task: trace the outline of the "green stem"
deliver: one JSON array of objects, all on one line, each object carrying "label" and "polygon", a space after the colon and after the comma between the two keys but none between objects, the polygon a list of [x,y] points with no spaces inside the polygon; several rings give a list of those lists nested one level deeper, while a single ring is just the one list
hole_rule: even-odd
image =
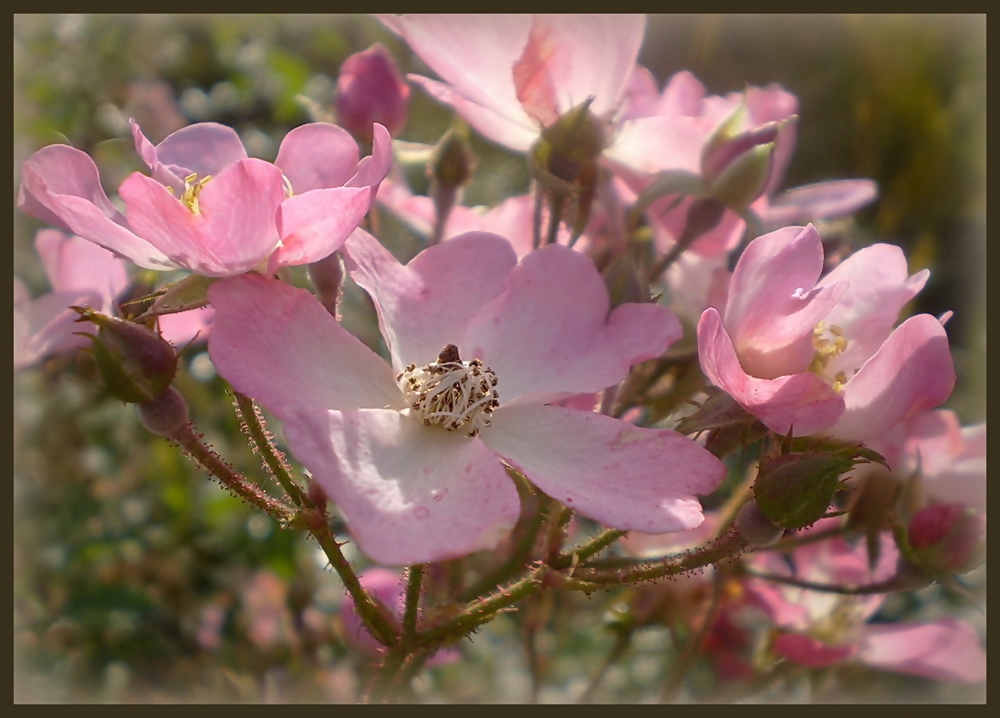
[{"label": "green stem", "polygon": [[757,571],[745,566],[740,569],[745,574],[760,579],[798,588],[842,595],[869,595],[882,594],[905,589],[901,586],[896,576],[880,583],[856,586],[846,586],[818,583],[797,579],[793,577],[775,575]]},{"label": "green stem", "polygon": [[311,503],[292,477],[289,469],[277,452],[263,425],[260,415],[260,411],[251,398],[234,391],[237,408],[244,422],[255,445],[263,457],[267,467],[294,503],[298,506],[309,506]]},{"label": "green stem", "polygon": [[420,643],[424,646],[430,646],[437,643],[463,637],[494,618],[499,611],[542,589],[547,575],[550,570],[548,566],[542,565],[532,571],[529,575],[504,589],[471,603],[458,615],[444,622],[429,628],[420,634]]},{"label": "green stem", "polygon": [[391,698],[391,689],[400,673],[408,654],[397,648],[392,648],[386,654],[369,691],[366,703],[388,703]]},{"label": "green stem", "polygon": [[786,537],[770,545],[753,549],[754,554],[755,553],[792,550],[801,546],[822,541],[846,534],[849,530],[845,525],[819,531],[815,531],[804,535],[794,535]]},{"label": "green stem", "polygon": [[422,581],[425,567],[419,563],[410,567],[405,599],[405,605],[402,623],[402,631],[400,643],[405,646],[411,645],[416,634]]},{"label": "green stem", "polygon": [[598,585],[616,584],[652,580],[682,573],[706,566],[735,555],[744,550],[745,546],[738,533],[733,530],[728,537],[699,548],[680,556],[670,556],[659,560],[638,562],[634,565],[616,570],[605,570],[588,566],[575,571],[575,578],[584,583]]},{"label": "green stem", "polygon": [[610,651],[580,697],[577,703],[586,704],[590,703],[597,688],[609,669],[625,654],[631,643],[632,630],[621,630],[616,637],[615,643]]},{"label": "green stem", "polygon": [[269,495],[262,489],[237,472],[217,454],[201,441],[201,435],[195,433],[193,424],[189,423],[183,430],[171,438],[207,472],[218,479],[220,483],[250,503],[284,524],[291,519],[292,513],[289,508]]},{"label": "green stem", "polygon": [[396,631],[385,610],[379,608],[375,601],[365,590],[360,583],[326,522],[318,522],[309,527],[311,532],[325,553],[331,565],[338,574],[354,601],[355,608],[369,632],[384,646],[393,646],[398,642]]},{"label": "green stem", "polygon": [[550,564],[554,569],[561,570],[573,566],[574,559],[579,563],[598,553],[622,537],[626,535],[627,531],[608,529],[568,553],[562,554],[553,559]]}]

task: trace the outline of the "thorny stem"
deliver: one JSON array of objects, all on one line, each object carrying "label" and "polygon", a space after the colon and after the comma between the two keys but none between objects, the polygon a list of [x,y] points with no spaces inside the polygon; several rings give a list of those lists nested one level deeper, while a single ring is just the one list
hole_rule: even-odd
[{"label": "thorny stem", "polygon": [[279,455],[264,427],[260,412],[253,400],[238,392],[234,392],[236,407],[247,428],[251,438],[264,459],[266,467],[279,483],[294,503],[298,506],[308,506],[312,504],[295,482],[287,465]]},{"label": "thorny stem", "polygon": [[803,535],[793,535],[785,537],[771,545],[755,548],[753,549],[754,553],[781,551],[797,548],[804,545],[819,542],[845,534],[850,530],[845,526],[839,526],[820,531],[816,531]]},{"label": "thorny stem", "polygon": [[403,646],[410,646],[416,635],[419,604],[424,568],[423,564],[414,564],[409,569],[409,574],[405,597],[405,605],[402,623],[402,632],[400,642]]},{"label": "thorny stem", "polygon": [[386,654],[368,693],[366,703],[384,703],[389,702],[392,687],[400,673],[408,654],[404,651],[397,648],[392,648]]},{"label": "thorny stem", "polygon": [[[603,585],[652,580],[682,573],[706,566],[736,555],[746,547],[742,539],[734,528],[729,535],[706,546],[698,548],[680,556],[669,556],[655,561],[643,561],[618,569],[604,570],[598,567],[588,566],[576,570],[575,577],[580,583],[591,585]],[[582,587],[577,590],[587,590]]]},{"label": "thorny stem", "polygon": [[189,423],[183,430],[171,438],[208,473],[215,477],[226,487],[250,503],[284,524],[290,520],[292,515],[289,508],[269,495],[262,489],[237,472],[209,447],[200,440],[202,435],[195,433],[193,423]]},{"label": "thorny stem", "polygon": [[582,562],[598,553],[622,537],[626,535],[627,531],[608,529],[568,553],[561,554],[549,562],[553,569],[560,570],[573,566],[574,558],[578,562]]},{"label": "thorny stem", "polygon": [[710,601],[706,614],[699,628],[686,642],[676,662],[668,673],[662,689],[659,703],[670,703],[674,702],[683,684],[685,678],[698,653],[718,610],[725,575],[723,571],[717,570],[713,577]]},{"label": "thorny stem", "polygon": [[330,529],[329,525],[324,520],[311,525],[309,529],[325,553],[331,565],[338,574],[354,601],[356,609],[370,633],[382,644],[391,647],[397,643],[396,631],[391,622],[361,585]]}]

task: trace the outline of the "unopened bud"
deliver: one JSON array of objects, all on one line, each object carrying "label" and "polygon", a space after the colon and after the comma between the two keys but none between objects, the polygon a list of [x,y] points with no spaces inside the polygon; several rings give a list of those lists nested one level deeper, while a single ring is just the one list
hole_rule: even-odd
[{"label": "unopened bud", "polygon": [[851,459],[829,454],[792,453],[771,459],[762,465],[754,486],[754,496],[761,513],[778,526],[785,529],[798,529],[810,526],[825,515],[839,485],[839,477],[854,465]]},{"label": "unopened bud", "polygon": [[985,516],[960,504],[935,504],[924,508],[914,515],[908,526],[908,540],[913,553],[913,559],[922,567],[934,574],[959,574],[968,572],[982,564],[985,558]]},{"label": "unopened bud", "polygon": [[589,98],[557,119],[553,124],[542,130],[540,137],[530,152],[529,167],[542,176],[537,177],[548,189],[556,189],[549,186],[553,179],[574,185],[587,166],[596,162],[605,148],[606,140],[603,124],[588,110],[594,98]]},{"label": "unopened bud", "polygon": [[140,421],[147,430],[156,435],[167,437],[173,437],[182,431],[189,421],[189,414],[187,402],[181,394],[174,387],[170,387],[155,399],[137,405],[137,410]]},{"label": "unopened bud", "polygon": [[171,384],[176,374],[178,359],[173,347],[156,332],[140,324],[104,315],[89,308],[73,307],[81,316],[80,321],[90,321],[100,328],[95,336],[91,335],[92,343],[91,349],[106,389],[115,397],[129,403],[143,403],[153,400],[165,392]]},{"label": "unopened bud", "polygon": [[748,547],[760,547],[767,546],[777,541],[783,534],[783,529],[777,526],[762,513],[754,501],[750,501],[742,506],[735,519],[736,527]]},{"label": "unopened bud", "polygon": [[749,114],[745,103],[741,103],[716,130],[706,144],[701,157],[701,173],[711,195],[727,205],[738,208],[747,206],[763,193],[770,177],[774,150],[780,127],[779,123],[770,122],[748,130],[742,129],[745,125]]},{"label": "unopened bud", "polygon": [[409,86],[403,81],[392,57],[385,47],[377,43],[366,50],[348,57],[341,66],[337,84],[336,108],[338,123],[358,138],[370,144],[373,139],[373,123],[377,122],[385,126],[391,135],[396,135],[405,127],[407,116],[407,106],[410,90]]}]

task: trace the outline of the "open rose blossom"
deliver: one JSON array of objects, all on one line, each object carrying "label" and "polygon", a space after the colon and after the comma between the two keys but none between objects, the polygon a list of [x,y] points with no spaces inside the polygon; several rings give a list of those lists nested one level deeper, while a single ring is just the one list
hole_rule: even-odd
[{"label": "open rose blossom", "polygon": [[706,377],[772,430],[801,436],[821,432],[844,439],[866,441],[886,433],[898,422],[945,402],[954,387],[955,374],[945,329],[931,314],[915,315],[893,329],[901,309],[922,288],[929,274],[926,269],[909,277],[905,257],[899,247],[879,243],[856,252],[821,279],[825,257],[820,236],[812,226],[784,228],[753,240],[738,262],[729,285],[724,311],[709,306],[698,323],[699,358]]},{"label": "open rose blossom", "polygon": [[724,465],[696,443],[670,430],[640,428],[607,416],[550,404],[582,393],[599,391],[624,379],[633,364],[659,355],[682,334],[678,320],[665,306],[627,304],[611,309],[605,286],[591,259],[560,245],[549,245],[519,260],[507,239],[473,232],[425,250],[404,267],[371,236],[358,229],[344,246],[350,275],[373,297],[392,358],[391,367],[344,330],[309,292],[251,274],[214,283],[208,294],[217,316],[208,348],[217,369],[237,390],[259,400],[282,421],[291,450],[336,503],[361,549],[377,562],[396,565],[445,560],[497,545],[519,516],[519,498],[500,458],[517,468],[546,493],[583,515],[612,527],[658,533],[696,528],[704,519],[697,495],[711,492],[725,475]]},{"label": "open rose blossom", "polygon": [[[752,578],[745,583],[748,592],[781,631],[772,643],[775,652],[791,661],[812,668],[821,668],[845,661],[852,661],[883,670],[915,675],[932,679],[976,684],[986,678],[986,657],[974,627],[951,617],[920,623],[866,624],[885,602],[885,594],[851,596],[803,589]],[[880,557],[873,570],[869,572],[865,541],[849,543],[841,536],[795,548],[792,557],[793,570],[777,553],[758,554],[751,561],[755,568],[766,572],[829,585],[867,585],[884,581],[894,574],[898,552],[891,538],[884,533],[881,538]],[[817,522],[809,531],[821,531],[836,524],[836,519]]]},{"label": "open rose blossom", "polygon": [[184,126],[154,147],[133,120],[131,125],[137,151],[152,174],[132,173],[118,189],[126,208],[125,216],[110,202],[101,185],[98,170],[90,156],[70,146],[57,144],[40,149],[23,164],[18,205],[24,212],[81,236],[147,269],[164,270],[182,267],[197,274],[219,277],[243,273],[269,259],[269,269],[320,260],[337,249],[370,209],[379,183],[391,165],[391,140],[383,127],[375,125],[373,155],[359,161],[357,145],[347,132],[331,124],[315,123],[295,128],[283,139],[275,164],[249,157],[235,130],[212,122]]}]

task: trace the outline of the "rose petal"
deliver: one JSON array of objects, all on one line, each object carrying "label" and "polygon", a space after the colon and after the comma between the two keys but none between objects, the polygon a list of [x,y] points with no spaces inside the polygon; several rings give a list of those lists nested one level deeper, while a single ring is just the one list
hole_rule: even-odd
[{"label": "rose petal", "polygon": [[844,414],[828,432],[842,439],[865,441],[878,437],[891,429],[893,425],[921,411],[933,408],[944,402],[951,395],[956,379],[946,331],[932,315],[922,314],[910,318],[896,329],[879,350],[844,386],[843,394],[845,405]]},{"label": "rose petal", "polygon": [[479,440],[435,427],[429,427],[396,411],[364,410],[344,412],[297,412],[283,420],[285,433],[293,452],[337,505],[360,549],[373,560],[386,565],[403,565],[451,559],[494,546],[514,525],[520,513],[519,497],[500,461]]},{"label": "rose petal", "polygon": [[671,76],[663,90],[658,106],[656,114],[670,116],[684,116],[697,117],[702,114],[703,106],[706,90],[703,84],[690,71],[680,71]]},{"label": "rose petal", "polygon": [[101,310],[102,299],[96,292],[83,290],[48,293],[16,308],[14,314],[14,364],[16,370],[24,368],[49,355],[88,345],[90,341],[76,333],[94,333],[95,329],[92,325],[74,323],[80,316],[69,306],[87,306]]},{"label": "rose petal", "polygon": [[183,191],[183,180],[192,173],[197,174],[199,179],[220,174],[224,170],[243,159],[247,159],[247,153],[236,131],[230,127],[212,122],[198,123],[184,127],[171,134],[154,148],[143,134],[135,121],[131,119],[130,123],[137,150],[151,171],[153,178],[178,192]]},{"label": "rose petal", "polygon": [[128,286],[128,278],[123,261],[98,245],[77,236],[68,236],[56,230],[40,230],[36,236],[35,246],[41,258],[53,289],[57,291],[76,292],[94,292],[102,299],[101,306],[95,307],[103,311],[110,311],[110,302]]},{"label": "rose petal", "polygon": [[944,618],[927,624],[883,624],[866,626],[859,647],[858,660],[866,665],[891,671],[916,675],[931,679],[969,683],[978,683],[986,679],[986,655],[980,644],[977,632],[970,624],[951,618]]},{"label": "rose petal", "polygon": [[657,116],[628,120],[622,123],[610,147],[605,150],[603,157],[614,166],[620,166],[638,173],[645,174],[671,170],[688,172],[700,175],[700,160],[703,141],[706,133],[702,122],[696,118],[664,116]]},{"label": "rose petal", "polygon": [[259,400],[280,418],[293,408],[336,409],[355,409],[359,407],[402,407],[402,397],[385,362],[345,330],[308,291],[256,275],[249,274],[216,282],[209,288],[208,297],[216,314],[209,342],[210,356],[218,371],[238,391]]},{"label": "rose petal", "polygon": [[698,338],[699,356],[702,369],[708,379],[731,396],[745,409],[774,431],[786,435],[792,428],[796,436],[808,435],[832,426],[844,412],[844,399],[815,374],[806,372],[779,377],[775,379],[762,379],[751,376],[744,371],[737,356],[731,339],[723,326],[717,310],[710,307],[703,314],[698,325]]},{"label": "rose petal", "polygon": [[762,218],[767,226],[776,227],[816,220],[840,217],[854,212],[875,200],[878,194],[877,184],[871,180],[861,179],[853,179],[815,183],[791,189],[771,200],[768,208]]},{"label": "rose petal", "polygon": [[378,310],[381,330],[392,355],[394,371],[399,371],[410,363],[422,365],[435,361],[446,344],[457,344],[464,360],[472,360],[471,346],[461,341],[468,324],[480,309],[503,291],[506,278],[517,261],[509,242],[500,237],[485,233],[469,233],[422,251],[406,266],[401,265],[375,238],[359,229],[345,242],[345,263],[353,279],[370,294]]},{"label": "rose petal", "polygon": [[657,115],[657,105],[659,101],[659,92],[656,79],[652,72],[637,63],[628,78],[622,104],[623,108],[620,119],[635,119]]},{"label": "rose petal", "polygon": [[814,288],[823,268],[824,258],[821,237],[811,225],[806,227],[789,227],[758,237],[751,242],[737,264],[731,279],[725,313],[725,328],[732,341],[744,370],[755,377],[767,379],[807,371],[813,356],[813,329],[832,309],[848,287],[845,281]]},{"label": "rose petal", "polygon": [[602,415],[553,406],[502,407],[494,413],[492,426],[482,432],[483,442],[518,468],[545,493],[585,516],[617,529],[659,533],[692,529],[703,522],[702,507],[696,495],[711,493],[725,476],[725,467],[719,460],[695,442],[673,431],[638,428],[625,422]]},{"label": "rose petal", "polygon": [[339,187],[343,186],[356,172],[359,156],[357,144],[348,132],[335,125],[324,123],[311,123],[292,129],[282,140],[275,163],[289,180],[295,193],[302,194],[311,190]]},{"label": "rose petal", "polygon": [[211,307],[203,307],[203,308],[158,316],[158,325],[162,337],[176,347],[181,347],[192,341],[203,342],[207,341],[214,319],[215,310]]},{"label": "rose petal", "polygon": [[178,266],[150,243],[139,237],[127,228],[124,216],[110,203],[101,186],[98,170],[92,159],[82,152],[66,145],[51,145],[38,151],[22,165],[22,182],[18,205],[26,213],[74,233],[136,263],[145,268],[159,270],[172,269]]},{"label": "rose petal", "polygon": [[459,349],[484,360],[497,374],[502,403],[541,403],[562,397],[563,392],[576,393],[598,391],[622,380],[633,364],[658,356],[684,333],[675,315],[663,306],[648,304],[624,304],[611,311],[607,288],[590,258],[561,245],[548,245],[525,256],[506,278],[506,289],[472,320]]}]

